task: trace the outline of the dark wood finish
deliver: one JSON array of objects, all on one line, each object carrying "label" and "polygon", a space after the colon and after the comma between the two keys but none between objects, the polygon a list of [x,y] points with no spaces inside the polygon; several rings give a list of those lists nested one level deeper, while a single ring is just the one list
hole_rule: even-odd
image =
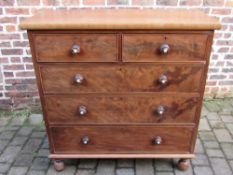
[{"label": "dark wood finish", "polygon": [[29,41],[32,57],[33,64],[35,71],[36,81],[38,88],[38,90],[40,98],[43,115],[43,119],[45,122],[46,133],[47,133],[50,146],[49,145],[49,149],[50,153],[53,153],[53,149],[52,145],[51,134],[49,128],[48,116],[47,118],[44,102],[44,97],[42,88],[40,72],[38,64],[36,60],[35,49],[35,44],[33,40],[33,36],[34,32],[32,31],[27,31]]},{"label": "dark wood finish", "polygon": [[[64,126],[60,127],[51,127],[51,130],[54,148],[54,153],[83,153],[81,154],[90,153],[132,153],[151,153],[151,152],[160,154],[165,153],[190,153],[190,140],[192,135],[193,127],[169,127],[163,126],[159,127],[151,126],[125,126],[121,125],[117,126],[106,125],[104,126],[78,126],[68,127]],[[162,142],[159,146],[154,144],[154,139],[158,136],[162,137]],[[89,137],[89,143],[85,145],[81,142],[83,137]]]},{"label": "dark wood finish", "polygon": [[[58,34],[48,33],[46,34],[34,34],[33,38],[35,46],[35,53],[37,61],[42,62],[116,62],[118,58],[117,38],[116,34],[92,34],[94,33],[86,34]],[[72,54],[72,47],[77,44],[80,48],[80,53]]]},{"label": "dark wood finish", "polygon": [[[77,158],[179,158],[188,159],[194,157],[194,149],[201,109],[202,101],[207,73],[213,35],[213,31],[156,30],[45,30],[29,31],[29,38],[43,111],[45,122],[50,144],[50,158],[54,159]],[[92,57],[85,59],[84,54],[80,61],[69,55],[60,58],[43,47],[45,55],[50,54],[49,59],[45,57],[38,57],[37,52],[38,43],[35,42],[35,36],[47,36],[52,38],[58,35],[72,37],[81,34],[87,36],[95,36],[96,42],[91,39],[91,43],[98,42],[98,36],[110,36],[110,47],[117,52],[107,52],[108,57],[98,51],[89,53]],[[167,56],[161,55],[152,56],[150,43],[148,53],[142,53],[147,56],[134,57],[129,58],[124,56],[125,36],[130,36],[149,40],[155,36],[169,36],[172,46]],[[163,119],[153,118],[152,109],[162,101],[170,108]],[[82,117],[74,115],[77,105],[87,103],[88,114]],[[166,138],[162,145],[149,145],[148,137],[155,139],[158,135]],[[85,79],[82,85],[74,84],[74,76],[78,73],[82,73]],[[158,77],[166,73],[169,83],[162,86],[158,83]],[[80,139],[87,133],[91,141],[87,145],[81,145]],[[58,46],[55,51],[62,53],[62,41],[57,39]],[[86,39],[82,39],[85,44],[89,44]],[[41,42],[44,46],[52,44]],[[136,44],[130,38],[131,45]],[[179,52],[177,45],[181,42]],[[147,115],[139,115],[145,112]],[[170,35],[175,37],[170,39]],[[180,36],[185,36],[181,40]],[[145,47],[143,43],[140,47]],[[198,41],[194,36],[200,39]]]},{"label": "dark wood finish", "polygon": [[[171,61],[195,61],[206,60],[204,58],[206,46],[208,35],[204,34],[166,34],[165,32],[160,34],[123,34],[123,62],[149,62],[164,61],[162,62]],[[167,54],[162,54],[160,51],[160,47],[164,44],[168,44],[170,48]]]},{"label": "dark wood finish", "polygon": [[179,170],[184,171],[185,171],[189,168],[190,164],[188,159],[180,159],[178,162],[178,166]]},{"label": "dark wood finish", "polygon": [[[190,65],[184,64],[127,64],[120,65],[106,64],[66,64],[46,65],[42,64],[40,68],[44,93],[90,93],[113,92],[199,92],[199,86],[200,82],[203,72],[204,64],[194,64]],[[76,74],[81,74],[84,78],[83,84],[77,85],[74,79]],[[164,85],[159,82],[160,75],[166,75],[169,81]]]},{"label": "dark wood finish", "polygon": [[[201,114],[203,100],[205,88],[207,77],[208,70],[210,59],[209,59],[210,57],[212,46],[214,35],[214,31],[210,31],[209,33],[208,40],[206,48],[205,57],[207,60],[205,67],[203,76],[200,82],[201,88],[200,99],[198,103],[197,115],[196,120],[195,122],[197,126],[199,125]],[[195,127],[195,131],[194,129],[192,140],[191,139],[192,145],[192,152],[194,152],[195,146],[198,131],[198,127]]]},{"label": "dark wood finish", "polygon": [[[154,95],[130,95],[126,96],[122,95],[104,95],[92,96],[81,95],[71,96],[46,96],[45,100],[46,108],[47,113],[49,122],[55,124],[71,124],[75,123],[82,124],[121,124],[127,123],[131,124],[138,123],[172,123],[176,124],[183,123],[194,123],[197,104],[198,102],[198,98],[179,95],[169,95],[158,94]],[[88,112],[84,115],[79,114],[79,106],[85,106]],[[157,110],[160,105],[164,106],[165,110],[164,114],[159,115]]]}]

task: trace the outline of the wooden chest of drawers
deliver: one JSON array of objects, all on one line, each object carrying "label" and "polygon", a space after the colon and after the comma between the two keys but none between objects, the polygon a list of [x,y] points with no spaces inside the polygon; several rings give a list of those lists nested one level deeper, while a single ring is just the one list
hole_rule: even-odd
[{"label": "wooden chest of drawers", "polygon": [[187,159],[194,157],[194,149],[201,109],[214,29],[221,27],[216,20],[206,16],[200,12],[193,12],[173,10],[133,10],[90,10],[68,11],[44,11],[22,23],[20,28],[27,29],[29,38],[42,106],[50,144],[50,158],[55,159],[54,163],[56,170],[62,170],[64,166],[60,160],[67,158],[181,158],[179,162],[179,169],[187,169]]}]

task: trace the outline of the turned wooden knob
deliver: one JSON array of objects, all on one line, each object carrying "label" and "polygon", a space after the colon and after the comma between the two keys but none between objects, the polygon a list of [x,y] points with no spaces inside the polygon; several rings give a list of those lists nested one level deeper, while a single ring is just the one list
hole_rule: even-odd
[{"label": "turned wooden knob", "polygon": [[76,84],[81,85],[83,83],[84,79],[84,77],[80,74],[76,74],[75,76],[75,80]]},{"label": "turned wooden knob", "polygon": [[72,55],[76,55],[79,54],[81,50],[79,45],[73,45],[71,49],[71,51]]},{"label": "turned wooden knob", "polygon": [[164,115],[165,111],[165,107],[163,105],[159,105],[161,106],[158,106],[157,110],[157,114],[160,116]]},{"label": "turned wooden knob", "polygon": [[90,140],[88,136],[84,136],[82,139],[82,143],[85,145],[89,144]]},{"label": "turned wooden knob", "polygon": [[168,53],[170,50],[170,46],[167,44],[162,44],[160,47],[160,53],[163,54],[168,54]]},{"label": "turned wooden knob", "polygon": [[83,116],[87,114],[87,108],[86,107],[82,105],[83,106],[79,106],[78,111],[80,116]]},{"label": "turned wooden knob", "polygon": [[154,144],[157,145],[161,145],[162,143],[162,138],[159,136],[157,136],[154,140]]},{"label": "turned wooden knob", "polygon": [[159,83],[163,85],[165,85],[168,81],[168,79],[166,75],[161,75],[159,78]]}]

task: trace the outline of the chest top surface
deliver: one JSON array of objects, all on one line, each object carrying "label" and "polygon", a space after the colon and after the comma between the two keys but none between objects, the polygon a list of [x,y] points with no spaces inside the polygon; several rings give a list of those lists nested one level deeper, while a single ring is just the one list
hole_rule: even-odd
[{"label": "chest top surface", "polygon": [[100,29],[107,30],[116,29],[120,30],[137,29],[145,29],[168,30],[211,30],[220,29],[220,25],[217,19],[210,17],[202,12],[193,10],[159,9],[94,9],[95,10],[87,9],[78,9],[74,10],[42,10],[40,11],[32,17],[22,21],[20,25],[21,29],[36,30],[58,30],[93,29]]}]

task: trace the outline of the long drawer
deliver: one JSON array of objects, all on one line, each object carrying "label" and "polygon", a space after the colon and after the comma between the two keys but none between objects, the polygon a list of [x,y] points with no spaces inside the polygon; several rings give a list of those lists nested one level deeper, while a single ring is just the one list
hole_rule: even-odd
[{"label": "long drawer", "polygon": [[156,153],[160,154],[165,153],[167,154],[172,153],[189,153],[190,151],[192,133],[194,128],[192,127],[185,127],[163,126],[156,127],[154,126],[112,126],[74,126],[66,127],[68,126],[54,127],[50,127],[53,149],[54,153],[79,153],[83,154],[88,153],[131,153]]},{"label": "long drawer", "polygon": [[128,62],[156,62],[160,61],[164,62],[169,61],[201,61],[205,60],[205,53],[207,42],[208,34],[173,34],[162,33],[158,34],[123,34],[123,47],[122,56],[123,61]]},{"label": "long drawer", "polygon": [[148,64],[96,64],[51,64],[53,65],[45,64],[40,64],[40,70],[43,89],[44,93],[83,93],[128,92],[199,92],[201,84],[200,83],[203,73],[204,65],[202,64]]},{"label": "long drawer", "polygon": [[88,95],[75,95],[64,96],[54,95],[45,97],[45,105],[47,116],[49,123],[58,124],[74,124],[72,123],[81,124],[112,124],[127,123],[131,124],[142,123],[195,123],[195,115],[197,107],[198,98],[194,97],[178,95],[166,95],[158,94],[156,95],[101,95],[94,95],[96,96]]},{"label": "long drawer", "polygon": [[33,36],[35,47],[35,55],[38,62],[118,62],[118,52],[117,35],[115,34],[74,34],[60,34],[52,33],[54,34],[49,34],[43,33],[45,34],[37,34]]}]

